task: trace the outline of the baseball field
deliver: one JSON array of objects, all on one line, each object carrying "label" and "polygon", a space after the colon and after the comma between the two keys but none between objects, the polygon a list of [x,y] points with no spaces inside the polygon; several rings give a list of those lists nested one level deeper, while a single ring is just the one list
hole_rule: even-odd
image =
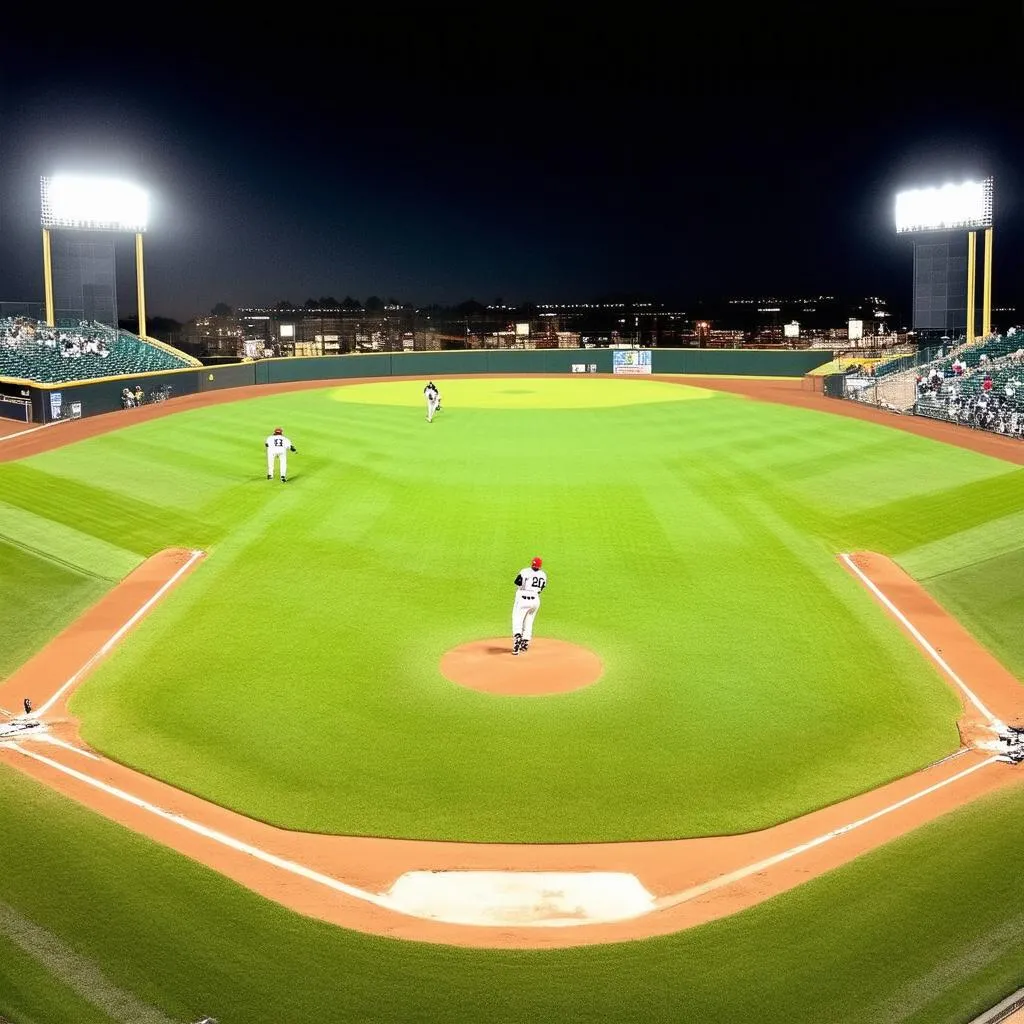
[{"label": "baseball field", "polygon": [[[68,704],[86,743],[106,758],[229,811],[291,833],[488,844],[632,843],[754,834],[869,793],[950,757],[960,748],[960,701],[943,675],[837,557],[848,551],[880,552],[915,579],[1018,679],[1024,677],[1024,470],[1009,462],[877,424],[659,379],[444,379],[442,411],[427,424],[419,382],[358,382],[182,411],[0,465],[0,589],[5,596],[2,680],[151,556],[170,547],[204,552],[202,559],[94,668]],[[296,914],[10,770],[0,761],[0,1012],[14,1020],[292,1021],[363,1020],[965,1021],[1024,981],[1017,826],[1024,792],[1010,785],[752,909],[677,934],[625,943],[546,951],[469,949],[364,935]],[[527,697],[481,692],[445,677],[441,661],[460,646],[488,640],[495,667],[506,659],[515,573],[539,554],[549,577],[523,673],[548,640],[575,646],[599,659],[599,678],[574,690]],[[279,425],[295,444],[287,484],[266,478],[263,438]]]}]

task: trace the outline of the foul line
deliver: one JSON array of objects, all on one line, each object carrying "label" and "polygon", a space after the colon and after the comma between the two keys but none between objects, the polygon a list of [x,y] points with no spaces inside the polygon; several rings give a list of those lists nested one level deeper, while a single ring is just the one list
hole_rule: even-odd
[{"label": "foul line", "polygon": [[394,909],[389,898],[357,888],[297,863],[281,858],[177,814],[165,810],[136,796],[52,759],[15,744],[10,748],[25,756],[40,762],[73,778],[192,832],[270,865],[320,884],[339,892],[387,909]]},{"label": "foul line", "polygon": [[124,635],[177,581],[203,555],[203,551],[193,550],[187,562],[183,565],[152,595],[136,611],[74,674],[63,683],[53,696],[38,709],[32,713],[32,717],[39,718],[47,712],[68,689],[72,686],[116,644]]},{"label": "foul line", "polygon": [[988,720],[990,726],[998,731],[1005,726],[980,700],[924,636],[909,620],[906,616],[855,563],[849,554],[842,553],[840,556],[844,562],[898,620],[922,648],[933,660],[966,695],[970,701]]},{"label": "foul line", "polygon": [[[270,865],[352,897],[391,911],[406,914],[390,897],[363,890],[289,860],[281,858],[182,816],[165,810],[136,796],[50,758],[14,744],[10,749],[187,830]],[[872,822],[992,764],[1002,761],[1002,755],[992,755],[984,760],[874,813],[777,854],[702,884],[656,900],[652,910],[664,910],[707,894],[758,873]],[[593,921],[565,921],[564,926],[598,923]]]},{"label": "foul line", "polygon": [[656,902],[659,909],[678,905],[765,870],[797,855],[819,846],[831,840],[872,822],[979,770],[1002,760],[1001,755],[993,755],[980,762],[870,815],[838,828],[788,850],[674,895],[664,897]]},{"label": "foul line", "polygon": [[54,426],[63,421],[52,421],[52,422],[33,427],[26,430],[0,436],[0,441],[5,441],[27,435],[46,428]]}]

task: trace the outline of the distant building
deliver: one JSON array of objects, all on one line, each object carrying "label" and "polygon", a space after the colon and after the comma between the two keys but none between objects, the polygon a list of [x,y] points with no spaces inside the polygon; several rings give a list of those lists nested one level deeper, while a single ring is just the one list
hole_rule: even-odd
[{"label": "distant building", "polygon": [[185,326],[182,333],[183,339],[190,348],[205,355],[242,358],[245,354],[243,344],[244,332],[237,317],[226,315],[199,317]]}]

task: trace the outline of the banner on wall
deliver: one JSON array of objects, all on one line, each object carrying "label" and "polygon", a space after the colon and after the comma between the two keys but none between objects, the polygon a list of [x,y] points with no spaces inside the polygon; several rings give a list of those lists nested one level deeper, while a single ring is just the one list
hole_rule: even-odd
[{"label": "banner on wall", "polygon": [[613,350],[613,373],[630,375],[651,373],[651,350]]},{"label": "banner on wall", "polygon": [[56,391],[50,391],[50,411],[52,420],[60,420],[62,411],[62,392]]}]

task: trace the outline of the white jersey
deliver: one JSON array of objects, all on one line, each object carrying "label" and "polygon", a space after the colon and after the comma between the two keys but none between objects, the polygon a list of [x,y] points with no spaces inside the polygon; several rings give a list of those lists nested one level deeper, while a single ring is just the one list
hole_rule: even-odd
[{"label": "white jersey", "polygon": [[517,597],[526,597],[539,599],[542,592],[547,584],[547,577],[544,570],[527,567],[521,570],[517,576]]},{"label": "white jersey", "polygon": [[436,388],[432,388],[428,386],[424,388],[424,394],[429,402],[436,403],[439,398],[439,393]]},{"label": "white jersey", "polygon": [[291,450],[292,444],[289,439],[283,435],[273,434],[267,437],[266,442],[266,446],[271,453]]}]

